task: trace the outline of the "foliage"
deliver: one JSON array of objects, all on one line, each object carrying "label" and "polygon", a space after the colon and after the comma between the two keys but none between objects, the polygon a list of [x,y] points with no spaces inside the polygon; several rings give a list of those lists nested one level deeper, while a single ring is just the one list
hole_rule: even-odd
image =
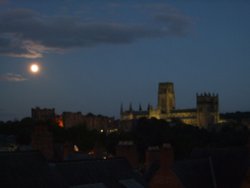
[{"label": "foliage", "polygon": [[85,125],[80,125],[72,127],[67,130],[67,139],[74,144],[76,144],[82,151],[86,151],[91,150],[94,146],[98,137],[98,132],[95,130],[88,130]]},{"label": "foliage", "polygon": [[31,118],[25,118],[20,121],[13,121],[1,122],[0,129],[0,134],[7,135],[12,135],[16,136],[16,141],[17,143],[22,145],[23,144],[30,144],[31,140],[31,136],[33,121]]},{"label": "foliage", "polygon": [[[53,134],[54,142],[59,143],[69,142],[78,146],[83,151],[88,151],[98,144],[104,146],[110,153],[115,154],[115,148],[119,141],[124,140],[130,140],[134,142],[140,155],[140,159],[143,160],[146,149],[150,146],[162,145],[164,143],[169,143],[173,146],[175,153],[175,157],[178,159],[188,157],[190,153],[194,148],[209,147],[229,147],[246,145],[248,140],[249,130],[241,124],[235,123],[231,123],[223,125],[219,125],[213,126],[208,129],[204,129],[184,124],[177,120],[174,122],[169,123],[163,120],[151,119],[143,119],[143,118],[136,121],[135,125],[130,132],[115,132],[107,135],[94,130],[90,130],[84,125],[80,125],[67,129],[58,127],[55,122],[43,122]],[[18,144],[30,144],[31,140],[31,135],[34,125],[41,122],[35,122],[30,118],[25,118],[20,121],[16,121],[0,122],[0,134],[5,135],[12,135],[16,136]]]},{"label": "foliage", "polygon": [[193,126],[184,124],[179,121],[169,123],[165,121],[161,120],[153,119],[138,119],[135,128],[126,136],[134,141],[140,154],[142,161],[144,156],[145,150],[150,146],[160,146],[165,143],[169,143],[173,146],[175,153],[177,159],[184,158],[188,157],[190,153],[194,148],[209,147],[228,147],[241,146],[246,144],[248,138],[249,132],[247,128],[239,124],[235,125],[233,124],[221,125],[217,125],[210,129],[203,129]]}]

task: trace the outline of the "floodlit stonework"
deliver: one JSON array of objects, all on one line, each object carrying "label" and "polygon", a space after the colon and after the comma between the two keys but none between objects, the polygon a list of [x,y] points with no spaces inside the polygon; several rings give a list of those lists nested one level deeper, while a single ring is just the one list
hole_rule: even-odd
[{"label": "floodlit stonework", "polygon": [[138,111],[133,110],[131,104],[128,110],[124,111],[122,105],[120,113],[121,117],[121,121],[131,120],[135,119],[144,118],[152,118],[163,119],[169,121],[174,119],[178,119],[187,124],[202,127],[207,127],[207,126],[219,123],[219,99],[218,94],[214,94],[206,93],[196,95],[196,108],[188,109],[176,109],[175,104],[175,99],[174,84],[170,82],[166,82],[162,83],[159,83],[158,94],[158,104],[156,109],[149,105],[145,112],[140,106]]}]

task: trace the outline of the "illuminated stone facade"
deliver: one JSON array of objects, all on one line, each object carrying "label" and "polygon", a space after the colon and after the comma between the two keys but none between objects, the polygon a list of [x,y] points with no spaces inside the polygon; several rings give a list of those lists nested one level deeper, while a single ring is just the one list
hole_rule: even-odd
[{"label": "illuminated stone facade", "polygon": [[158,103],[156,109],[149,105],[145,111],[140,107],[138,111],[133,111],[132,106],[131,104],[128,111],[124,111],[122,106],[120,114],[122,122],[123,121],[136,119],[143,118],[152,118],[163,119],[169,121],[173,119],[178,119],[187,124],[202,127],[206,127],[213,124],[217,124],[219,121],[219,99],[218,95],[206,93],[199,95],[197,93],[196,99],[197,105],[196,103],[196,108],[188,109],[175,109],[175,99],[174,84],[170,82],[165,83],[159,83],[158,94]]}]

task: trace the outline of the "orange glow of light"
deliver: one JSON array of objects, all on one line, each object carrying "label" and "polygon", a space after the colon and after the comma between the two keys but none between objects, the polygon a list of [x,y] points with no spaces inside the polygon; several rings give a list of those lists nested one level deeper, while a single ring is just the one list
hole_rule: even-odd
[{"label": "orange glow of light", "polygon": [[63,128],[64,126],[62,116],[60,116],[56,118],[56,122],[59,127]]},{"label": "orange glow of light", "polygon": [[64,121],[60,120],[58,122],[58,126],[60,127],[64,127],[63,122]]}]

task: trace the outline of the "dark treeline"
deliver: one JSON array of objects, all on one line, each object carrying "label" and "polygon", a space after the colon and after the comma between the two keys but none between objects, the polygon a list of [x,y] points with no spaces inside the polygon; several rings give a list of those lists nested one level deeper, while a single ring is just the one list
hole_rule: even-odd
[{"label": "dark treeline", "polygon": [[16,120],[14,121],[0,122],[0,135],[12,135],[16,137],[16,140],[17,144],[24,145],[30,144],[31,140],[31,135],[34,124],[34,121],[30,118],[25,118],[20,121]]},{"label": "dark treeline", "polygon": [[[115,154],[116,145],[121,141],[133,141],[136,145],[142,161],[143,159],[145,151],[149,146],[160,146],[164,143],[169,143],[173,146],[175,153],[175,157],[179,159],[188,157],[193,148],[222,147],[233,147],[246,145],[249,133],[248,129],[242,125],[238,124],[229,124],[211,126],[207,129],[203,129],[189,125],[186,125],[175,119],[171,124],[163,120],[151,119],[138,119],[130,132],[126,132],[120,131],[109,134],[102,133],[96,130],[89,130],[83,125],[76,126],[68,129],[58,127],[54,122],[43,122],[44,126],[47,126],[49,131],[53,133],[53,138],[55,143],[63,143],[68,142],[76,145],[83,151],[88,151],[92,149],[96,146],[105,148],[110,154]],[[0,135],[12,135],[16,136],[17,144],[30,144],[32,131],[37,124],[41,124],[41,122],[35,122],[30,118],[24,118],[22,121],[16,121],[0,122]]]},{"label": "dark treeline", "polygon": [[236,111],[238,112],[224,113],[220,114],[220,116],[222,119],[229,120],[234,120],[234,122],[241,123],[242,121],[242,120],[246,119],[250,119],[250,112],[244,112]]},{"label": "dark treeline", "polygon": [[132,131],[128,133],[120,133],[119,139],[128,140],[133,140],[137,147],[142,159],[143,159],[145,150],[150,146],[160,146],[165,143],[169,143],[173,146],[175,153],[175,157],[179,159],[188,157],[191,151],[195,148],[204,148],[233,147],[242,146],[247,144],[248,137],[249,133],[248,128],[244,126],[239,124],[230,124],[216,125],[212,126],[207,129],[203,129],[193,126],[184,124],[177,120],[173,122],[169,123],[163,120],[151,119],[141,119],[136,121],[137,122]]}]

